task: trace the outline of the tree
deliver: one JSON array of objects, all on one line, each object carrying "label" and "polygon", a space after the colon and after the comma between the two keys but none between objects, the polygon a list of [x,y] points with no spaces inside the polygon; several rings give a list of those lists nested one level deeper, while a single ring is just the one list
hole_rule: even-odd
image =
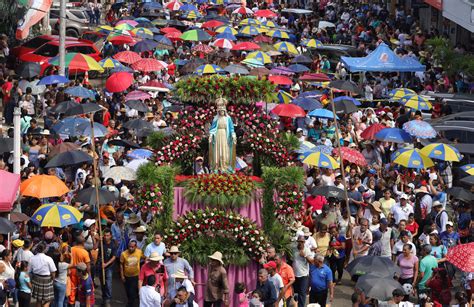
[{"label": "tree", "polygon": [[447,72],[450,77],[454,77],[458,73],[462,72],[470,77],[474,76],[474,56],[471,54],[462,54],[454,50],[454,48],[448,39],[440,37],[435,37],[426,41],[426,43],[429,47],[433,55],[434,60],[438,63],[442,65],[443,69]]}]

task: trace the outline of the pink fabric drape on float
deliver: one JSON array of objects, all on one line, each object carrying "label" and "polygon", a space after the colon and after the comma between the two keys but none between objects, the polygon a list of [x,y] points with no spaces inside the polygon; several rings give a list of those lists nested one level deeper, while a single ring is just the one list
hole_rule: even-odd
[{"label": "pink fabric drape on float", "polygon": [[[241,215],[250,219],[256,222],[259,227],[262,227],[261,209],[262,207],[262,190],[258,189],[255,194],[249,206],[243,206],[239,209],[233,210]],[[192,204],[188,203],[184,195],[184,187],[176,187],[174,193],[174,201],[173,220],[175,220],[190,210],[205,209],[205,206],[202,204]]]},{"label": "pink fabric drape on float", "polygon": [[[228,278],[228,282],[230,294],[230,306],[238,306],[238,296],[234,294],[235,283],[242,282],[246,285],[247,291],[251,291],[256,288],[258,265],[256,262],[252,261],[246,267],[239,267],[232,265],[227,265],[226,267]],[[256,192],[250,204],[242,207],[233,211],[256,222],[259,227],[262,227],[261,209],[262,207],[262,190],[260,189],[256,191]],[[185,198],[183,187],[176,187],[174,193],[174,204],[173,219],[175,220],[190,210],[205,209],[204,204],[189,204]],[[193,267],[195,276],[195,282],[199,284],[205,284],[207,280],[207,268],[194,263]],[[203,305],[205,289],[205,285],[195,285],[196,297],[196,301],[201,307]]]}]

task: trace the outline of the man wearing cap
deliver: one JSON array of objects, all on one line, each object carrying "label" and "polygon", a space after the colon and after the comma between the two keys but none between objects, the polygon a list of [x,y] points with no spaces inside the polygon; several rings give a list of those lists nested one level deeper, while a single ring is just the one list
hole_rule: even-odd
[{"label": "man wearing cap", "polygon": [[416,246],[410,241],[409,232],[410,231],[402,230],[399,235],[399,239],[394,245],[392,249],[392,260],[395,261],[398,255],[402,253],[403,251],[403,247],[406,243],[412,246],[411,250],[413,255],[416,255]]},{"label": "man wearing cap", "polygon": [[269,275],[268,279],[273,285],[275,289],[277,295],[277,299],[276,303],[278,307],[280,307],[284,306],[284,300],[280,299],[278,299],[284,287],[284,284],[282,278],[277,272],[277,265],[275,261],[269,261],[268,263],[264,264],[263,268],[267,270]]},{"label": "man wearing cap", "polygon": [[313,261],[314,257],[314,253],[308,249],[305,245],[305,240],[304,236],[298,236],[296,244],[293,249],[293,255],[294,259],[293,264],[293,268],[295,276],[295,280],[294,287],[295,294],[298,294],[298,307],[304,307],[305,305],[309,279],[309,264]]},{"label": "man wearing cap", "polygon": [[442,203],[438,201],[434,201],[433,203],[433,207],[434,213],[433,211],[434,217],[434,221],[436,225],[438,233],[442,233],[442,232],[446,231],[446,225],[448,221],[449,217],[447,213],[443,208],[443,207]]},{"label": "man wearing cap", "polygon": [[444,245],[448,248],[450,248],[461,243],[459,234],[454,229],[454,225],[452,221],[448,221],[446,224],[446,231],[442,232],[439,237],[443,244]]},{"label": "man wearing cap", "polygon": [[333,302],[334,290],[333,275],[331,270],[324,262],[325,258],[321,255],[316,255],[314,263],[310,265],[310,284],[309,303],[317,303],[322,306],[326,306],[327,300],[329,295],[329,301]]},{"label": "man wearing cap", "polygon": [[176,286],[175,281],[174,274],[180,271],[185,272],[194,285],[194,272],[188,261],[185,259],[180,257],[180,252],[177,246],[172,246],[168,252],[171,256],[169,258],[165,259],[163,263],[166,269],[168,276],[169,276],[168,283],[169,298],[173,298],[178,287]]},{"label": "man wearing cap", "polygon": [[137,248],[137,242],[134,240],[130,240],[128,244],[128,249],[122,252],[120,259],[120,273],[122,281],[124,285],[127,296],[127,307],[133,307],[138,299],[138,282],[140,271],[140,263],[143,257],[144,258],[143,254],[141,250]]},{"label": "man wearing cap", "polygon": [[140,271],[138,284],[139,290],[144,284],[145,286],[148,276],[154,275],[156,279],[155,285],[154,283],[155,288],[158,287],[157,292],[158,290],[164,300],[168,291],[167,287],[168,283],[168,275],[165,269],[164,265],[160,264],[164,257],[156,252],[152,252],[148,258],[148,262],[143,265]]},{"label": "man wearing cap", "polygon": [[137,243],[137,248],[143,251],[146,247],[147,239],[145,234],[146,232],[146,227],[142,225],[133,230],[133,234],[130,236],[130,240],[135,240]]},{"label": "man wearing cap", "polygon": [[395,220],[395,224],[399,224],[400,220],[408,220],[408,216],[412,213],[415,213],[411,204],[408,204],[408,197],[406,194],[402,194],[401,196],[400,194],[400,201],[391,208],[391,215],[394,219]]},{"label": "man wearing cap", "polygon": [[297,128],[296,132],[296,136],[297,138],[300,142],[304,142],[305,140],[305,136],[303,135],[303,131],[304,132],[302,128]]},{"label": "man wearing cap", "polygon": [[229,291],[227,275],[226,269],[223,266],[222,253],[217,251],[208,257],[210,261],[208,268],[208,273],[204,298],[204,307],[214,307],[229,306]]}]

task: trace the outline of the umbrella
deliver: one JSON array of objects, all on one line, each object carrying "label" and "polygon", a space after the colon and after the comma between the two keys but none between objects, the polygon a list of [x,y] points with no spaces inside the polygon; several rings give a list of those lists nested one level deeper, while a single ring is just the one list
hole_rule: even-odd
[{"label": "umbrella", "polygon": [[6,218],[2,217],[0,217],[0,232],[1,234],[5,234],[12,233],[17,231],[17,228],[15,224],[10,220]]},{"label": "umbrella", "polygon": [[411,150],[406,150],[400,153],[393,161],[393,163],[401,165],[407,168],[426,169],[434,165],[433,161],[428,157],[422,154],[419,149],[409,149]]},{"label": "umbrella", "polygon": [[337,80],[329,83],[329,87],[337,89],[354,93],[358,94],[362,94],[362,90],[357,86],[357,84],[352,81],[342,80]]},{"label": "umbrella", "polygon": [[83,151],[79,150],[75,150],[73,151],[67,151],[56,155],[46,164],[45,168],[51,168],[62,167],[80,164],[85,163],[93,163],[93,157]]},{"label": "umbrella", "polygon": [[114,45],[125,45],[123,44],[131,45],[135,43],[135,41],[129,34],[123,35],[119,35],[119,33],[116,33],[109,35],[107,38],[108,41]]},{"label": "umbrella", "polygon": [[449,248],[446,258],[448,262],[452,263],[454,265],[464,272],[474,272],[474,242],[470,242],[472,243],[462,244]]},{"label": "umbrella", "polygon": [[306,73],[298,79],[305,81],[309,81],[324,82],[328,82],[332,80],[325,74],[323,73]]},{"label": "umbrella", "polygon": [[190,19],[196,19],[202,17],[202,16],[199,11],[196,11],[193,10],[189,11],[183,12],[183,15],[182,13],[181,18]]},{"label": "umbrella", "polygon": [[232,64],[225,67],[224,70],[228,72],[228,73],[245,75],[249,74],[249,72],[244,66],[236,64]]},{"label": "umbrella", "polygon": [[248,25],[246,26],[245,26],[239,30],[238,35],[243,36],[256,36],[262,33],[262,29],[252,25]]},{"label": "umbrella", "polygon": [[300,97],[302,98],[297,98],[292,101],[292,103],[299,106],[305,110],[306,111],[311,111],[313,110],[322,108],[322,107],[321,103],[314,99],[310,98]]},{"label": "umbrella", "polygon": [[270,73],[276,75],[287,75],[289,76],[294,75],[294,72],[289,69],[289,68],[282,66],[277,66],[279,67],[275,67],[270,70]]},{"label": "umbrella", "polygon": [[166,46],[171,46],[172,48],[172,41],[170,39],[163,35],[156,35],[155,34],[154,39],[159,45],[159,47],[158,48]]},{"label": "umbrella", "polygon": [[145,159],[135,159],[126,165],[126,166],[131,169],[135,171],[142,165],[148,163],[149,161]]},{"label": "umbrella", "polygon": [[143,58],[145,59],[141,59],[136,62],[132,64],[132,68],[139,71],[144,72],[149,72],[160,71],[165,68],[167,68],[167,64],[165,62],[152,58]]},{"label": "umbrella", "polygon": [[103,109],[98,104],[94,103],[85,103],[83,104],[79,104],[76,106],[67,110],[64,114],[66,116],[71,116],[87,114],[94,113]]},{"label": "umbrella", "polygon": [[301,45],[310,48],[314,48],[323,47],[323,43],[318,40],[314,39],[304,39],[303,41],[302,39]]},{"label": "umbrella", "polygon": [[125,99],[126,101],[131,100],[145,100],[151,98],[151,95],[145,92],[137,90],[130,92],[125,96]]},{"label": "umbrella", "polygon": [[192,49],[192,51],[199,52],[206,54],[212,53],[214,50],[211,46],[204,44],[197,44],[199,45],[195,45]]},{"label": "umbrella", "polygon": [[[321,145],[312,145],[314,146],[308,149],[305,149],[305,146],[301,146],[294,152],[300,153],[300,155],[298,157],[299,160],[303,160],[312,153],[317,152],[321,152],[325,154],[331,155],[332,153],[333,148],[329,146]],[[303,143],[306,142],[308,141],[304,141]]]},{"label": "umbrella", "polygon": [[354,105],[359,106],[361,105],[360,101],[352,97],[348,96],[341,96],[334,98],[334,102],[336,103],[348,101],[352,102]]},{"label": "umbrella", "polygon": [[409,95],[415,95],[416,93],[416,92],[410,89],[406,88],[395,88],[389,92],[389,97],[394,100],[399,100],[403,97]]},{"label": "umbrella", "polygon": [[263,67],[264,65],[264,64],[261,60],[255,59],[245,59],[240,63],[242,63],[250,67]]},{"label": "umbrella", "polygon": [[29,221],[30,219],[30,217],[23,213],[19,212],[16,212],[14,211],[10,213],[10,221],[14,223],[21,222]]},{"label": "umbrella", "polygon": [[215,31],[215,32],[220,34],[225,33],[233,35],[235,35],[239,32],[233,28],[229,26],[225,25],[225,26],[218,27]]},{"label": "umbrella", "polygon": [[392,278],[388,277],[381,277],[377,275],[367,274],[360,277],[356,283],[355,287],[363,291],[366,297],[377,299],[383,301],[390,300],[392,297],[392,293],[395,289],[399,289],[403,291],[403,287],[399,282]]},{"label": "umbrella", "polygon": [[[132,30],[130,31],[137,37],[144,39],[142,42],[146,41],[148,39],[152,39],[153,37],[153,32],[149,29],[143,27],[139,27]],[[134,48],[136,46],[135,44]],[[145,49],[144,51],[146,51]]]},{"label": "umbrella", "polygon": [[183,4],[181,2],[177,1],[172,1],[164,4],[164,8],[165,8],[172,11],[176,11],[180,9],[180,8]]},{"label": "umbrella", "polygon": [[301,64],[293,64],[288,66],[288,69],[296,73],[302,73],[306,72],[311,70],[306,66]]},{"label": "umbrella", "polygon": [[241,20],[239,24],[240,26],[245,25],[260,25],[260,21],[257,20],[252,18],[247,18],[242,20]]},{"label": "umbrella", "polygon": [[57,75],[51,75],[49,76],[44,77],[36,84],[38,85],[42,85],[61,84],[68,83],[70,80],[67,78],[63,76]]},{"label": "umbrella", "polygon": [[51,147],[50,150],[49,156],[52,157],[56,155],[70,151],[74,151],[79,149],[81,147],[80,146],[74,143],[68,142],[63,142],[59,144]]},{"label": "umbrella", "polygon": [[213,42],[212,43],[211,42],[212,46],[226,49],[233,49],[235,46],[235,44],[230,40],[224,38],[221,38],[217,39]]},{"label": "umbrella", "polygon": [[111,73],[120,72],[124,72],[133,73],[134,71],[133,69],[127,66],[121,65],[123,66],[118,66],[114,68],[113,67],[110,71]]},{"label": "umbrella", "polygon": [[77,128],[77,132],[79,135],[86,136],[92,136],[92,129],[94,133],[94,137],[98,138],[99,137],[103,137],[110,133],[106,127],[100,123],[94,122],[92,128],[91,126],[89,121],[88,123],[84,123],[79,125]]},{"label": "umbrella", "polygon": [[[82,204],[97,205],[97,200],[96,191],[95,187],[90,187],[79,191],[75,199],[75,201],[82,203]],[[100,189],[98,190],[99,198],[99,204],[101,205],[110,203],[116,200],[114,193],[104,189]]]},{"label": "umbrella", "polygon": [[418,138],[423,139],[429,139],[437,137],[437,133],[432,126],[428,123],[422,120],[412,120],[403,124],[403,129],[411,135]]},{"label": "umbrella", "polygon": [[242,6],[240,6],[240,7],[236,9],[231,13],[234,14],[248,15],[252,15],[255,13],[252,10],[246,7]]},{"label": "umbrella", "polygon": [[333,198],[344,199],[345,195],[344,190],[341,189],[334,186],[322,186],[320,187],[316,187],[311,190],[311,195],[316,196],[320,195],[325,197],[328,198],[332,197]]},{"label": "umbrella", "polygon": [[[90,56],[81,53],[71,52],[70,53],[66,53],[65,58],[65,63],[66,67],[70,70],[90,71],[92,70],[102,72],[104,70],[95,59]],[[59,66],[59,55],[48,60],[49,64]]]},{"label": "umbrella", "polygon": [[108,169],[103,175],[104,179],[110,178],[117,182],[122,180],[127,181],[132,181],[136,180],[136,175],[135,171],[127,167],[121,166],[116,166]]},{"label": "umbrella", "polygon": [[24,78],[31,78],[40,75],[41,70],[41,66],[37,63],[31,62],[24,62],[19,65],[15,71],[17,75],[18,75]]},{"label": "umbrella", "polygon": [[206,64],[198,67],[195,71],[195,73],[199,75],[210,74],[217,74],[226,72],[222,69],[222,68],[217,65],[211,64]]},{"label": "umbrella", "polygon": [[250,75],[260,77],[265,76],[270,74],[270,70],[264,67],[253,68],[249,73]]},{"label": "umbrella", "polygon": [[265,21],[260,25],[267,28],[273,28],[277,27],[277,24],[274,22],[270,20],[267,20]]},{"label": "umbrella", "polygon": [[291,117],[289,118],[305,117],[306,113],[303,108],[300,107],[296,105],[289,103],[287,104],[281,104],[277,105],[274,109],[271,110],[272,113],[281,117]]},{"label": "umbrella", "polygon": [[289,39],[289,34],[287,32],[280,30],[272,30],[266,33],[266,35],[270,37],[277,38],[285,39]]},{"label": "umbrella", "polygon": [[121,51],[123,52],[119,52],[113,56],[113,58],[123,63],[130,64],[132,64],[140,60],[141,58],[136,52],[130,51]]},{"label": "umbrella", "polygon": [[38,198],[57,197],[61,196],[70,191],[68,188],[59,178],[55,176],[45,175],[36,175],[22,182],[20,186],[20,194],[23,196],[29,196]]},{"label": "umbrella", "polygon": [[292,43],[288,42],[280,42],[273,45],[276,50],[280,52],[286,52],[290,54],[299,54],[298,50],[296,48]]},{"label": "umbrella", "polygon": [[466,164],[468,165],[464,165],[461,167],[461,171],[462,170],[468,174],[470,175],[474,175],[474,164]]},{"label": "umbrella", "polygon": [[[334,119],[334,115],[333,112],[326,109],[317,109],[308,113],[308,116],[313,117],[330,119]],[[336,119],[339,119],[337,115],[336,114]]]},{"label": "umbrella", "polygon": [[264,64],[268,64],[273,62],[272,61],[269,55],[261,51],[254,51],[256,52],[249,53],[246,58],[247,59],[255,59],[259,61]]},{"label": "umbrella", "polygon": [[303,97],[305,98],[307,97],[312,98],[317,97],[323,94],[322,93],[322,92],[316,90],[314,91],[307,91],[300,94],[299,95],[297,98]]},{"label": "umbrella", "polygon": [[116,72],[118,73],[114,73],[108,78],[107,78],[105,86],[108,92],[113,93],[119,93],[124,91],[129,87],[131,86],[134,80],[133,76],[131,73],[123,72]]},{"label": "umbrella", "polygon": [[[341,152],[343,160],[350,162],[362,167],[367,166],[367,162],[365,158],[360,151],[358,151],[348,147],[341,147]],[[334,149],[332,153],[338,153],[338,149]]]},{"label": "umbrella", "polygon": [[392,278],[396,275],[399,276],[401,272],[399,267],[394,264],[389,257],[373,256],[364,256],[356,258],[347,265],[346,269],[350,274],[351,276],[362,275],[369,274],[367,273],[376,274],[382,277],[388,277]]},{"label": "umbrella", "polygon": [[190,30],[183,33],[180,37],[182,39],[188,41],[208,41],[212,39],[212,38],[208,33],[203,30],[199,29],[194,29],[196,30]]},{"label": "umbrella", "polygon": [[111,140],[106,144],[111,145],[118,146],[128,148],[132,148],[137,149],[141,147],[137,144],[131,141],[124,139],[113,139],[115,140]]},{"label": "umbrella", "polygon": [[148,112],[149,110],[148,106],[143,102],[139,100],[130,100],[125,102],[125,105],[132,109],[134,109],[140,112]]},{"label": "umbrella", "polygon": [[88,98],[94,100],[95,100],[95,94],[90,90],[84,87],[80,86],[76,86],[72,87],[66,88],[65,93],[71,96],[83,98]]},{"label": "umbrella", "polygon": [[260,9],[262,10],[258,10],[255,12],[255,16],[260,17],[271,18],[276,17],[279,15],[274,12],[268,9]]},{"label": "umbrella", "polygon": [[414,94],[411,94],[404,96],[399,100],[401,104],[402,104],[406,107],[417,110],[430,110],[432,107],[431,103],[430,103],[424,98],[418,95]]},{"label": "umbrella", "polygon": [[278,76],[269,76],[268,79],[271,82],[278,85],[290,85],[290,87],[293,83],[293,81],[289,78],[284,76],[280,76],[276,75]]},{"label": "umbrella", "polygon": [[412,142],[412,138],[408,133],[401,129],[397,128],[387,128],[382,130],[375,134],[375,139],[381,141],[391,142],[398,143],[410,143]]},{"label": "umbrella", "polygon": [[352,101],[348,100],[342,100],[337,103],[335,103],[335,109],[337,113],[343,113],[348,114],[353,113],[358,111],[358,109],[357,107]]},{"label": "umbrella", "polygon": [[217,28],[222,26],[226,24],[225,23],[221,21],[217,20],[210,20],[205,22],[200,26],[203,28]]},{"label": "umbrella", "polygon": [[368,127],[362,132],[360,136],[364,139],[367,140],[373,140],[375,139],[375,135],[380,131],[387,128],[385,125],[378,123],[374,123]]},{"label": "umbrella", "polygon": [[152,50],[157,47],[159,43],[150,39],[146,39],[136,43],[133,47],[133,51],[138,52],[143,52]]},{"label": "umbrella", "polygon": [[292,59],[291,63],[298,64],[310,64],[314,61],[312,59],[304,55],[299,55]]},{"label": "umbrella", "polygon": [[50,204],[45,204],[39,207],[34,213],[31,218],[31,221],[38,225],[42,227],[53,227],[62,228],[71,225],[76,224],[80,222],[82,218],[82,213],[74,207],[69,205],[56,203]]},{"label": "umbrella", "polygon": [[149,129],[153,129],[153,125],[150,123],[142,119],[136,119],[128,121],[124,125],[124,127],[131,130],[136,130]]},{"label": "umbrella", "polygon": [[426,146],[421,149],[421,153],[433,159],[458,162],[462,159],[462,157],[458,150],[453,146],[441,143],[433,143]]},{"label": "umbrella", "polygon": [[148,159],[152,157],[153,153],[151,150],[145,149],[137,149],[135,150],[134,150],[128,154],[127,153],[127,157],[134,159]]},{"label": "umbrella", "polygon": [[253,42],[258,43],[270,43],[272,42],[272,38],[271,38],[267,36],[261,35],[259,35],[253,38]]},{"label": "umbrella", "polygon": [[78,136],[77,132],[78,126],[85,123],[89,123],[89,120],[83,118],[79,118],[73,117],[75,118],[66,118],[62,120],[50,128],[58,134],[62,134],[70,136]]},{"label": "umbrella", "polygon": [[2,188],[2,192],[0,194],[0,209],[3,211],[10,211],[14,202],[17,197],[17,192],[20,185],[21,180],[20,175],[8,172],[4,170],[0,170],[0,184]]},{"label": "umbrella", "polygon": [[318,28],[323,29],[329,27],[335,27],[335,24],[327,21],[319,21]]},{"label": "umbrella", "polygon": [[453,196],[453,198],[462,200],[467,202],[471,202],[474,201],[474,194],[471,192],[463,188],[459,187],[451,187],[446,190],[446,193],[452,196]]},{"label": "umbrella", "polygon": [[50,110],[52,113],[61,114],[65,113],[68,109],[72,108],[78,105],[78,103],[72,100],[67,100],[69,101],[64,101],[55,106]]},{"label": "umbrella", "polygon": [[316,153],[312,153],[305,158],[302,162],[309,165],[322,168],[336,169],[340,166],[338,162],[333,158],[329,155],[325,154],[321,152],[314,152]]},{"label": "umbrella", "polygon": [[461,179],[460,181],[465,184],[470,185],[474,185],[474,175],[470,175],[472,176],[468,176]]},{"label": "umbrella", "polygon": [[252,42],[240,42],[236,44],[235,44],[232,50],[238,50],[242,51],[243,50],[247,51],[252,50],[258,50],[262,48],[257,44]]},{"label": "umbrella", "polygon": [[116,30],[124,30],[128,31],[134,29],[134,27],[139,23],[133,20],[122,20],[117,23],[114,28]]}]

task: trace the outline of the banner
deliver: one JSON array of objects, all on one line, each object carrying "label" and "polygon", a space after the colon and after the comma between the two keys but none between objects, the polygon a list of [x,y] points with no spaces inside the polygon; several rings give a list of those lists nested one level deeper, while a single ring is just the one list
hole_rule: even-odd
[{"label": "banner", "polygon": [[36,24],[48,13],[51,6],[53,0],[30,0],[29,2],[28,9],[25,15],[21,21],[20,19],[16,32],[16,38],[21,40],[28,37],[29,31],[32,26]]}]

